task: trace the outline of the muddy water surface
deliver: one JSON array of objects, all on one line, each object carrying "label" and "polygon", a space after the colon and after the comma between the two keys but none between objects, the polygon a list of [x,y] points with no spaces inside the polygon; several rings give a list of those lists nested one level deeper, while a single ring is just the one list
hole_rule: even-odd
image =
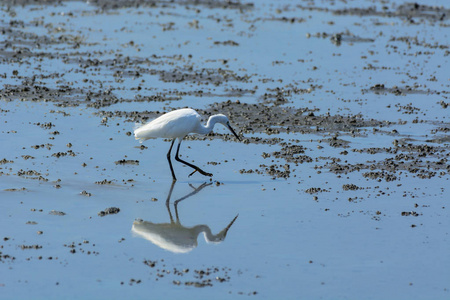
[{"label": "muddy water surface", "polygon": [[[311,299],[448,299],[450,286],[448,187],[449,181],[449,25],[450,8],[445,0],[419,3],[356,1],[284,1],[280,2],[178,1],[171,2],[127,1],[24,1],[1,1],[0,22],[0,123],[0,298],[81,299],[165,298],[210,299],[262,298]],[[174,184],[165,156],[171,143],[163,139],[135,142],[132,133],[136,123],[145,122],[174,109],[189,106],[206,117],[217,112],[226,114],[241,138],[241,143],[220,125],[208,136],[189,136],[182,144],[181,157],[215,175],[209,179],[173,162],[179,180]]]}]

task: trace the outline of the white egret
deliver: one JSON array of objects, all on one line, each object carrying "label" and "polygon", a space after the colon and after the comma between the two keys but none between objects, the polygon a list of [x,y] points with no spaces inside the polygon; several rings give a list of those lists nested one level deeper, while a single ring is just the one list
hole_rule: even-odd
[{"label": "white egret", "polygon": [[140,140],[140,142],[153,138],[166,138],[173,139],[167,155],[167,157],[172,174],[173,180],[177,180],[173,169],[171,159],[170,157],[172,148],[176,139],[178,139],[178,144],[175,159],[180,162],[194,169],[190,176],[197,171],[203,175],[208,176],[212,176],[212,174],[204,171],[198,167],[179,158],[179,151],[181,143],[184,137],[191,133],[206,134],[210,133],[213,129],[216,123],[222,124],[230,130],[239,141],[239,137],[235,132],[230,125],[228,118],[222,114],[217,114],[210,117],[207,122],[206,126],[201,125],[201,117],[195,110],[188,108],[184,108],[169,112],[144,125],[137,128],[134,131],[135,138]]}]

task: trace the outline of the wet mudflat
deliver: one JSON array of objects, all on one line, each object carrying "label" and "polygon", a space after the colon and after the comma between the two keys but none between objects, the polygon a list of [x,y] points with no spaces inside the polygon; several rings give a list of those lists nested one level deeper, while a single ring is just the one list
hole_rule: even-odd
[{"label": "wet mudflat", "polygon": [[[1,6],[0,89],[0,298],[80,299],[167,298],[209,299],[213,298],[362,299],[446,299],[450,297],[448,184],[450,179],[449,44],[450,8],[445,0],[418,3],[357,1],[287,1],[277,2],[183,1],[167,2],[133,1],[44,1],[2,1]],[[206,136],[189,136],[183,143],[182,158],[215,175],[211,179],[194,173],[174,161],[178,182],[174,183],[165,157],[171,143],[163,139],[135,142],[132,132],[136,123],[146,122],[175,108],[192,107],[206,117],[216,113],[226,114],[242,139],[241,143],[223,127]]]}]

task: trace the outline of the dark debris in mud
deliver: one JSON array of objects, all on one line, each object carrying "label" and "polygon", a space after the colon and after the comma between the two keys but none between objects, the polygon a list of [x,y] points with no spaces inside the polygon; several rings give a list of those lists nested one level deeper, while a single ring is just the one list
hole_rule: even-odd
[{"label": "dark debris in mud", "polygon": [[400,18],[413,24],[417,21],[422,21],[441,22],[450,18],[450,9],[446,9],[441,7],[422,4],[415,2],[408,2],[397,6],[392,3],[392,7],[384,6],[379,10],[376,6],[365,8],[355,7],[351,7],[340,9],[335,9],[326,7],[310,6],[297,5],[297,7],[306,10],[313,10],[317,11],[330,12],[337,16],[343,16],[354,15],[364,17],[371,17],[369,16],[377,17]]},{"label": "dark debris in mud", "polygon": [[396,96],[405,96],[411,94],[422,94],[426,95],[433,94],[438,94],[440,93],[436,91],[426,90],[426,91],[422,89],[421,90],[419,86],[406,86],[402,87],[394,86],[390,88],[385,86],[384,84],[376,84],[367,89],[362,89],[361,92],[364,93],[372,92],[376,94],[386,95],[389,94],[393,94]]},{"label": "dark debris in mud", "polygon": [[[150,276],[156,281],[167,280],[173,284],[179,286],[189,286],[199,288],[212,287],[216,284],[231,282],[232,278],[232,273],[234,273],[232,269],[227,267],[217,267],[219,266],[205,267],[200,269],[178,268],[177,267],[169,268],[163,259],[157,260],[151,260],[147,259],[142,262],[150,268]],[[136,279],[130,282],[137,283]]]},{"label": "dark debris in mud", "polygon": [[312,34],[308,33],[306,37],[325,38],[329,38],[329,39],[333,45],[339,46],[343,43],[370,43],[375,42],[375,38],[365,38],[357,36],[347,30],[346,32],[332,33],[320,32]]},{"label": "dark debris in mud", "polygon": [[[143,7],[147,6],[156,8],[171,5],[196,6],[205,7],[215,9],[230,9],[247,10],[253,8],[254,4],[250,2],[245,2],[237,0],[235,1],[225,1],[221,0],[217,1],[209,0],[178,0],[174,1],[148,0],[122,0],[116,1],[98,0],[94,0],[90,2],[102,9],[113,9],[134,8]],[[28,0],[21,0],[24,1],[30,1]]]},{"label": "dark debris in mud", "polygon": [[69,244],[64,244],[63,246],[70,249],[69,252],[72,254],[81,254],[92,255],[96,256],[100,254],[99,252],[94,250],[96,245],[88,240],[84,240],[81,242],[73,242]]},{"label": "dark debris in mud", "polygon": [[362,172],[363,177],[380,181],[384,180],[388,182],[398,180],[404,171],[420,179],[429,179],[438,176],[442,176],[450,173],[449,154],[448,148],[443,146],[434,146],[423,144],[418,145],[409,143],[399,144],[397,140],[397,146],[393,147],[354,149],[351,150],[356,153],[365,153],[372,154],[383,153],[392,155],[384,160],[353,164],[347,163],[342,163],[336,160],[330,163],[327,162],[324,167],[337,174],[347,174],[353,172]]},{"label": "dark debris in mud", "polygon": [[[231,9],[239,9],[241,10],[253,8],[254,4],[251,2],[245,2],[237,0],[235,1],[227,1],[219,0],[221,1],[203,0],[178,0],[174,1],[154,0],[120,0],[116,1],[100,0],[91,0],[90,3],[104,10],[109,9],[137,8],[142,7],[152,7],[156,8],[170,5],[197,6],[202,6],[210,8]],[[39,3],[52,4],[59,4],[64,1],[58,0],[47,0],[43,1],[31,0],[7,0],[2,3],[11,6],[16,6],[35,5]]]},{"label": "dark debris in mud", "polygon": [[214,104],[208,109],[198,111],[206,116],[218,113],[223,113],[229,116],[230,120],[241,128],[241,132],[245,134],[259,133],[274,134],[295,132],[304,134],[309,133],[332,132],[347,132],[351,134],[357,135],[363,127],[375,127],[383,126],[387,123],[372,119],[365,119],[360,115],[355,115],[347,116],[326,114],[322,115],[317,114],[317,109],[303,108],[297,108],[285,106],[277,106],[258,104],[251,104],[228,101]]}]

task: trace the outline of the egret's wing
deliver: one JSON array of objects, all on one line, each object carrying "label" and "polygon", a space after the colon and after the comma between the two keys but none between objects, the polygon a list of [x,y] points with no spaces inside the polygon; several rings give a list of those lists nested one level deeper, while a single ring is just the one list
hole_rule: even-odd
[{"label": "egret's wing", "polygon": [[143,140],[151,138],[182,138],[193,131],[198,126],[200,117],[193,109],[180,109],[163,115],[152,121],[135,129],[135,138]]}]

